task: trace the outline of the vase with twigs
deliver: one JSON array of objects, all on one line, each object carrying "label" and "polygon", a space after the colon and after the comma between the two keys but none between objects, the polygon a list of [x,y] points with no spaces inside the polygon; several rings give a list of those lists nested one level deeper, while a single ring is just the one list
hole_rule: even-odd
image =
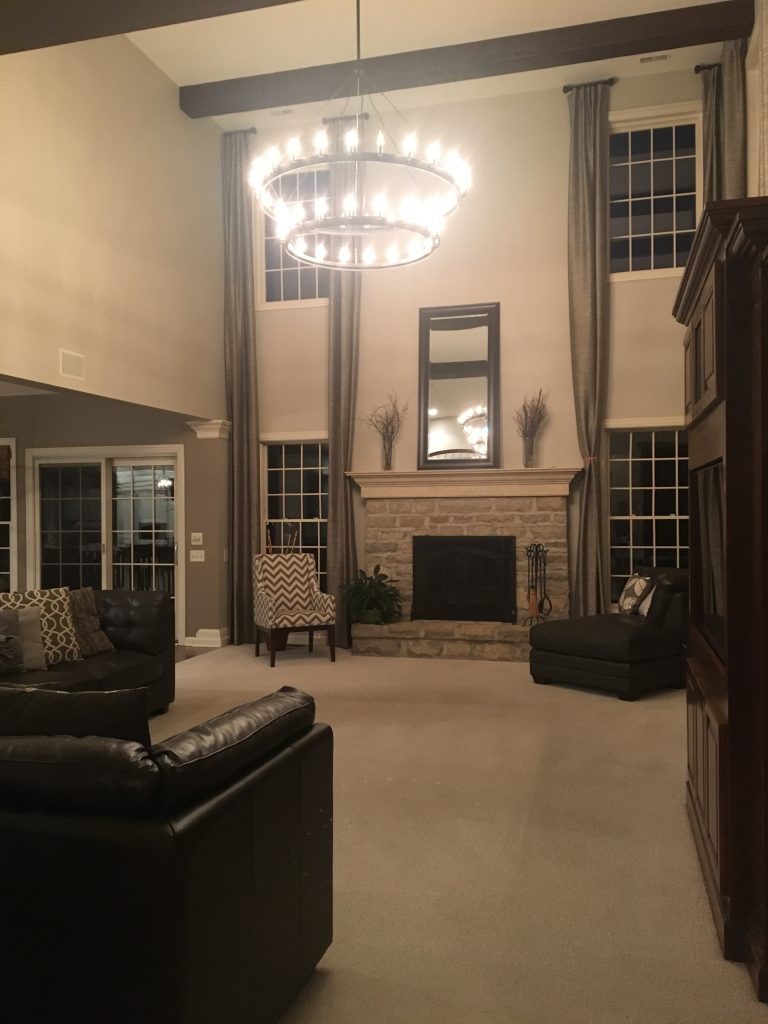
[{"label": "vase with twigs", "polygon": [[547,416],[547,409],[541,388],[537,395],[532,399],[525,398],[523,404],[514,414],[518,432],[523,441],[523,464],[527,469],[534,466],[534,449],[536,435]]},{"label": "vase with twigs", "polygon": [[368,416],[363,417],[362,421],[377,431],[380,436],[382,445],[382,470],[391,470],[394,443],[401,427],[408,409],[408,403],[400,405],[396,394],[388,394],[386,403],[376,407]]}]

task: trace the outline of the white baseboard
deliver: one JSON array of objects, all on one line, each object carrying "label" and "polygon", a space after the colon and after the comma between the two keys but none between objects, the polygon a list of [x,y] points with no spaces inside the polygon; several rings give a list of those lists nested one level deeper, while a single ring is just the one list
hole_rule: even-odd
[{"label": "white baseboard", "polygon": [[194,636],[184,638],[184,646],[190,647],[211,648],[217,648],[225,646],[229,644],[229,630],[224,627],[220,628],[199,628]]}]

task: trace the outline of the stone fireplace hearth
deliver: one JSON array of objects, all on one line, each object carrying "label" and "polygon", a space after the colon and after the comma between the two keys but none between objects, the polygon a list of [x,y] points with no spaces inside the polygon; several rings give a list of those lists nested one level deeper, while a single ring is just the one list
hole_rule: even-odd
[{"label": "stone fireplace hearth", "polygon": [[[398,583],[403,603],[403,621],[389,626],[353,626],[353,651],[364,654],[482,658],[494,660],[522,660],[528,656],[527,627],[522,624],[528,608],[526,546],[539,541],[549,550],[547,575],[548,593],[552,603],[551,619],[568,616],[568,568],[567,499],[571,482],[578,469],[546,469],[496,470],[490,469],[360,473],[351,474],[361,491],[365,512],[365,567],[369,570],[378,563]],[[516,540],[516,563],[518,623],[411,620],[413,593],[413,536],[468,536],[514,536]]]}]

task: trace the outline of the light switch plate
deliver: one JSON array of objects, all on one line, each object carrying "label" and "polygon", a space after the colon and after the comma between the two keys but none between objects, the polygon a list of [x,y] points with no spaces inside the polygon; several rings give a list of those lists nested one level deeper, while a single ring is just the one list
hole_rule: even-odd
[{"label": "light switch plate", "polygon": [[203,544],[203,533],[199,532],[193,532],[190,536],[192,546],[193,545],[202,546]]},{"label": "light switch plate", "polygon": [[190,550],[190,562],[205,562],[205,550]]}]

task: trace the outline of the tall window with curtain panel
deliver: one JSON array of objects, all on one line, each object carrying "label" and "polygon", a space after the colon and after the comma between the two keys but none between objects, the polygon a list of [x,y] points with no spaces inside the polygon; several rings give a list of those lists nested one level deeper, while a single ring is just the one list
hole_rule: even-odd
[{"label": "tall window with curtain panel", "polygon": [[685,267],[695,232],[701,192],[701,169],[699,165],[700,115],[693,109],[678,110],[676,115],[662,107],[655,116],[650,112],[639,112],[632,116],[625,112],[614,115],[610,139],[609,211],[610,271],[612,275],[645,272],[668,273]]},{"label": "tall window with curtain panel", "polygon": [[608,431],[608,507],[610,594],[612,603],[616,601],[631,573],[648,566],[688,568],[688,478],[687,439],[685,431],[675,429],[659,430],[636,429]]},{"label": "tall window with curtain panel", "polygon": [[[268,304],[305,300],[328,299],[330,291],[329,270],[301,263],[285,252],[277,233],[275,221],[268,216],[263,215],[264,250],[263,300]],[[280,187],[286,201],[294,201],[299,197],[308,207],[329,194],[328,171],[309,171],[285,176]]]},{"label": "tall window with curtain panel", "polygon": [[317,568],[320,590],[327,591],[328,497],[328,444],[324,442],[307,442],[303,443],[271,443],[267,445],[265,545],[262,550],[280,553],[293,551],[312,554]]}]

